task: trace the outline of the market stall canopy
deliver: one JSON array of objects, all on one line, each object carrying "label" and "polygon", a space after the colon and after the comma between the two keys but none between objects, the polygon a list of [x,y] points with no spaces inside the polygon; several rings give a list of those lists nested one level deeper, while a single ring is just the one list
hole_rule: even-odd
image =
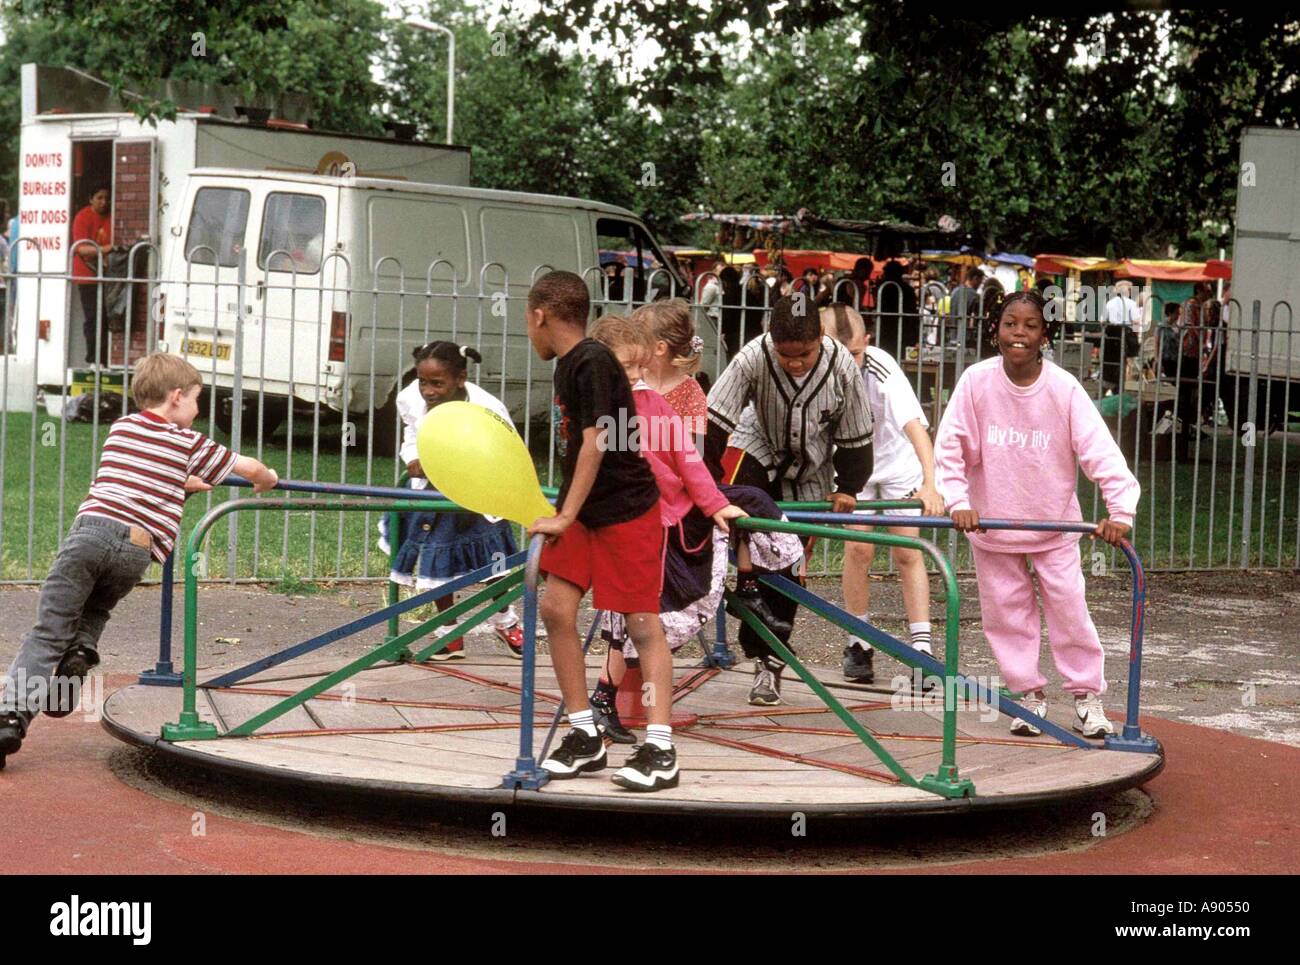
[{"label": "market stall canopy", "polygon": [[1122,259],[1108,259],[1096,257],[1080,257],[1048,254],[1035,256],[1034,267],[1037,272],[1043,274],[1061,275],[1076,271],[1081,272],[1111,271],[1122,277],[1144,278],[1173,281],[1195,281],[1231,278],[1231,261],[1215,259],[1204,262],[1190,262],[1171,260]]},{"label": "market stall canopy", "polygon": [[1122,261],[1096,257],[1083,257],[1045,254],[1034,257],[1034,271],[1043,274],[1063,275],[1075,272],[1113,271],[1122,265]]},{"label": "market stall canopy", "polygon": [[[873,278],[883,270],[884,260],[878,261],[863,253],[850,253],[825,250],[785,249],[781,253],[782,264],[797,278],[808,268],[815,268],[821,271],[851,271],[860,259],[866,258],[873,263]],[[765,266],[770,260],[768,252],[762,250],[754,252],[758,265]]]},{"label": "market stall canopy", "polygon": [[747,252],[732,252],[681,245],[662,247],[666,254],[675,259],[678,265],[686,272],[688,280],[694,289],[702,275],[711,271],[719,259],[731,265],[742,266],[755,263],[754,254]]},{"label": "market stall canopy", "polygon": [[1035,269],[1035,259],[1028,255],[1006,252],[996,252],[987,254],[963,245],[959,250],[926,250],[921,253],[924,260],[969,266],[974,266],[986,263],[1005,265],[1027,269]]},{"label": "market stall canopy", "polygon": [[678,258],[692,263],[701,260],[706,260],[711,262],[721,259],[730,264],[751,264],[755,262],[754,254],[747,252],[719,252],[711,249],[666,245],[663,250]]},{"label": "market stall canopy", "polygon": [[686,222],[701,221],[708,221],[782,233],[792,230],[795,226],[795,220],[792,216],[776,214],[770,215],[693,212],[681,216],[681,220]]},{"label": "market stall canopy", "polygon": [[920,252],[925,246],[936,247],[945,242],[950,245],[963,239],[960,223],[946,215],[940,218],[937,226],[931,227],[917,225],[906,222],[856,220],[822,217],[806,208],[800,208],[795,217],[799,228],[805,230],[815,230],[862,235],[866,240],[873,257],[877,259],[890,259],[907,252]]},{"label": "market stall canopy", "polygon": [[1117,274],[1122,276],[1171,281],[1198,281],[1231,278],[1231,261],[1215,259],[1204,262],[1185,262],[1169,260],[1150,260],[1126,259]]},{"label": "market stall canopy", "polygon": [[822,217],[805,208],[800,208],[795,215],[693,212],[680,216],[686,222],[709,221],[785,235],[793,231],[820,231],[861,235],[875,259],[896,257],[906,252],[918,252],[926,245],[933,247],[945,242],[949,244],[962,240],[960,223],[948,216],[941,217],[937,226],[927,227],[906,222],[855,220]]}]

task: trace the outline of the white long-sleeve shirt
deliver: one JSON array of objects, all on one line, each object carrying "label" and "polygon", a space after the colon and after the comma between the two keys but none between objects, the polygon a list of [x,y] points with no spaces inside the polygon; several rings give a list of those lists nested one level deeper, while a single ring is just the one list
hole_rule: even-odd
[{"label": "white long-sleeve shirt", "polygon": [[[420,393],[418,380],[414,380],[399,392],[396,398],[396,405],[403,424],[403,442],[399,453],[403,463],[408,464],[418,458],[417,438],[419,423],[429,410],[425,401]],[[507,423],[513,425],[513,421],[506,406],[494,396],[474,383],[467,381],[465,387],[469,402],[488,409],[505,419]],[[415,489],[427,488],[429,482],[423,478],[413,478],[410,485]]]}]

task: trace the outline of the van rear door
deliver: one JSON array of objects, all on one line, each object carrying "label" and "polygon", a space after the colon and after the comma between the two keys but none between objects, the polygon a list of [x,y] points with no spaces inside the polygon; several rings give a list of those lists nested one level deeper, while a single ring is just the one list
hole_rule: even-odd
[{"label": "van rear door", "polygon": [[238,287],[239,267],[245,253],[247,229],[252,193],[245,187],[210,184],[197,186],[189,198],[180,258],[171,259],[167,290],[168,341],[175,351],[189,359],[206,377],[210,384],[229,384],[240,311]]},{"label": "van rear door", "polygon": [[335,248],[338,218],[338,188],[288,183],[272,186],[263,197],[254,233],[255,245],[250,245],[242,369],[245,393],[257,391],[260,386],[269,394],[314,400],[331,355],[331,327],[336,308],[345,313],[349,274],[345,261],[329,255]]}]

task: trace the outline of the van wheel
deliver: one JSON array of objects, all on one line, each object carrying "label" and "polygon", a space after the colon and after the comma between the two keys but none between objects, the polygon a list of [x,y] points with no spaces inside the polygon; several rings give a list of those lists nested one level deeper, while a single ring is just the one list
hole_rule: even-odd
[{"label": "van wheel", "polygon": [[[260,424],[263,441],[269,440],[287,417],[289,400],[277,397],[266,397],[263,402]],[[240,421],[241,431],[241,445],[246,448],[257,440],[259,428],[259,410],[257,398],[246,399]],[[232,437],[233,423],[232,405],[230,398],[218,398],[215,416],[216,426],[228,437]]]},{"label": "van wheel", "polygon": [[397,387],[393,388],[383,406],[373,410],[373,425],[371,441],[374,457],[392,458],[398,455],[400,445],[401,431],[398,421],[396,401]]}]

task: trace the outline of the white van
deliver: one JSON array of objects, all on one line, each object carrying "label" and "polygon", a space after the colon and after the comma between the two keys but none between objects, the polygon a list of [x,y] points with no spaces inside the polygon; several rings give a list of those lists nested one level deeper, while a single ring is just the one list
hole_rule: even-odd
[{"label": "white van", "polygon": [[390,137],[361,136],[309,129],[290,94],[260,108],[245,107],[238,91],[217,86],[168,82],[156,92],[185,105],[173,120],[143,121],[113,95],[107,84],[74,70],[24,63],[21,69],[22,114],[19,158],[18,273],[9,286],[10,301],[16,304],[17,343],[3,370],[6,382],[0,403],[16,409],[33,404],[37,388],[48,398],[89,377],[81,308],[70,281],[73,220],[97,187],[110,186],[113,246],[133,250],[129,306],[121,331],[107,333],[109,366],[119,387],[123,368],[154,347],[160,317],[155,301],[160,243],[167,242],[187,196],[189,172],[204,166],[279,173],[347,170],[395,180],[467,185],[470,179],[469,149]]},{"label": "white van", "polygon": [[[477,347],[485,361],[471,377],[503,399],[517,419],[549,411],[551,365],[538,362],[525,335],[524,304],[533,279],[551,268],[583,273],[595,298],[603,297],[601,249],[637,250],[626,303],[643,301],[648,284],[662,292],[687,293],[686,280],[673,268],[651,271],[640,266],[643,257],[673,266],[638,218],[623,208],[571,198],[372,178],[352,174],[315,175],[203,167],[190,173],[183,201],[165,239],[162,268],[165,348],[188,356],[219,394],[218,420],[229,432],[270,434],[295,402],[299,410],[346,412],[360,434],[372,440],[376,454],[392,454],[397,436],[396,391],[412,376],[412,348],[441,337]],[[236,397],[243,408],[237,421],[228,405]]]}]

